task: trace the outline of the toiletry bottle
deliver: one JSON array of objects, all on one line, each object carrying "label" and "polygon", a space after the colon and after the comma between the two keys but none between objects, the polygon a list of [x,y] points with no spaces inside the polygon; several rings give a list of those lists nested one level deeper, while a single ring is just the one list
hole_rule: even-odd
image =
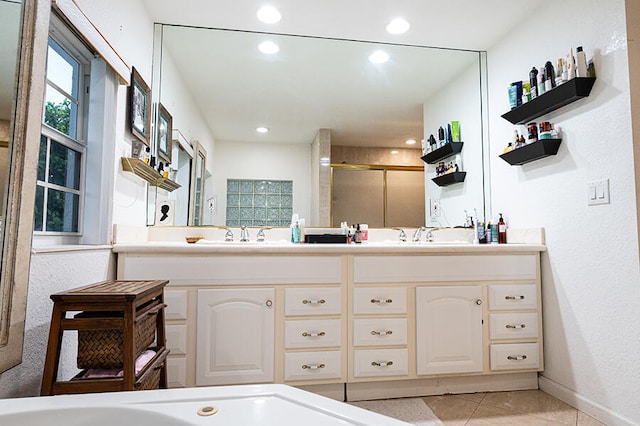
[{"label": "toiletry bottle", "polygon": [[502,213],[499,213],[498,228],[498,243],[501,244],[505,244],[507,243],[506,234],[506,223],[505,223],[503,218]]},{"label": "toiletry bottle", "polygon": [[146,164],[150,164],[150,157],[151,159],[150,148],[148,147],[146,147],[143,155],[143,159]]},{"label": "toiletry bottle", "polygon": [[359,243],[358,244],[362,242],[362,231],[359,224],[356,225],[355,238],[355,243]]},{"label": "toiletry bottle", "polygon": [[560,85],[564,83],[563,76],[563,58],[559,58],[557,59],[556,72],[556,85]]},{"label": "toiletry bottle", "polygon": [[362,232],[361,241],[364,243],[368,242],[368,224],[362,224],[360,225]]},{"label": "toiletry bottle", "polygon": [[445,143],[445,132],[442,126],[440,126],[438,130],[438,147],[442,147]]},{"label": "toiletry bottle", "polygon": [[555,76],[555,71],[553,65],[551,61],[547,61],[545,65],[545,91],[551,90],[551,89],[556,87]]},{"label": "toiletry bottle", "polygon": [[585,52],[583,50],[582,46],[578,46],[576,50],[576,77],[588,77],[587,70],[587,64]]},{"label": "toiletry bottle", "polygon": [[539,96],[545,93],[544,73],[543,67],[538,74],[537,77],[538,96]]},{"label": "toiletry bottle", "polygon": [[567,67],[567,80],[571,80],[572,79],[576,76],[575,67],[575,60],[573,54],[573,48],[570,48],[568,52],[567,52],[565,56],[565,60]]},{"label": "toiletry bottle", "polygon": [[485,228],[484,222],[478,220],[476,225],[479,245],[480,244],[482,244],[486,243]]},{"label": "toiletry bottle", "polygon": [[538,70],[534,67],[533,67],[529,74],[529,80],[531,95],[531,99],[535,98],[538,94],[537,89],[537,80]]},{"label": "toiletry bottle", "polygon": [[164,164],[161,162],[159,162],[158,169],[157,169],[160,175],[163,176],[164,176]]},{"label": "toiletry bottle", "polygon": [[499,240],[498,229],[498,225],[496,224],[490,224],[491,243],[494,244],[498,244]]}]

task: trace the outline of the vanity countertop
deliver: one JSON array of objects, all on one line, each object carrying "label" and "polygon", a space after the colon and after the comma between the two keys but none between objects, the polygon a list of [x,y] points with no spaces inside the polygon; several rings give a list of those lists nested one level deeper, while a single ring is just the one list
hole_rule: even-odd
[{"label": "vanity countertop", "polygon": [[236,242],[228,243],[199,243],[191,244],[184,242],[148,242],[146,243],[119,243],[113,245],[113,251],[117,253],[164,253],[221,254],[339,254],[430,254],[452,253],[457,254],[476,254],[536,252],[546,251],[546,246],[539,244],[480,244],[458,243],[387,243],[341,244],[318,244],[260,243],[253,242],[245,243]]}]

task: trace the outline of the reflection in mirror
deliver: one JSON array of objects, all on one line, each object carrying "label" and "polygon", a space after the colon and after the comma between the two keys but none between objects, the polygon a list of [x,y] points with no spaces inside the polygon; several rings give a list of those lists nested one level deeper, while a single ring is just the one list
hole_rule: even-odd
[{"label": "reflection in mirror", "polygon": [[170,178],[181,186],[169,194],[169,198],[176,201],[175,222],[175,226],[187,226],[189,218],[189,198],[191,175],[192,160],[194,154],[193,149],[184,136],[178,129],[173,129],[172,146],[172,160]]},{"label": "reflection in mirror", "polygon": [[190,204],[189,211],[189,225],[194,226],[198,226],[203,225],[204,207],[204,201],[206,174],[206,158],[207,154],[205,149],[201,146],[199,142],[194,141],[193,144],[195,163],[192,169],[191,179],[190,196],[189,200]]},{"label": "reflection in mirror", "polygon": [[[21,9],[20,1],[10,0],[0,0],[0,83],[0,134],[0,263],[2,259],[4,250],[4,232],[7,207],[9,167],[9,163],[11,156],[11,136],[14,118],[16,87],[16,67],[18,55]],[[10,289],[8,283],[0,282],[0,337],[0,345],[4,344],[6,339],[6,328],[8,324],[9,294]]]},{"label": "reflection in mirror", "polygon": [[[482,113],[480,90],[480,52],[321,38],[202,28],[162,25],[162,62],[153,65],[160,68],[160,103],[170,104],[177,74],[191,96],[215,142],[206,146],[213,175],[204,197],[217,199],[216,214],[206,215],[206,223],[222,226],[226,223],[226,182],[232,179],[293,180],[293,211],[308,219],[309,226],[330,225],[329,213],[324,219],[317,211],[328,211],[331,197],[323,193],[331,190],[329,180],[318,179],[317,167],[312,162],[327,162],[328,158],[316,158],[312,143],[321,130],[328,130],[331,147],[371,148],[406,148],[405,139],[418,140],[414,156],[421,158],[420,141],[452,121],[459,121],[465,148],[458,162],[461,169],[468,172],[464,184],[442,189],[430,181],[435,175],[435,165],[420,164],[425,170],[425,202],[438,199],[446,214],[440,217],[431,217],[427,209],[426,223],[434,226],[454,226],[462,223],[464,210],[483,212],[484,208]],[[371,63],[368,58],[375,50],[383,50],[390,56],[387,63]],[[192,206],[199,206],[198,214],[191,214],[191,224],[202,224],[202,201],[191,197]],[[264,53],[258,49],[265,40],[277,44],[276,54]],[[173,110],[176,127],[180,128],[180,112]],[[372,159],[364,165],[380,164],[377,159]],[[266,127],[267,133],[256,132],[257,127]]]}]

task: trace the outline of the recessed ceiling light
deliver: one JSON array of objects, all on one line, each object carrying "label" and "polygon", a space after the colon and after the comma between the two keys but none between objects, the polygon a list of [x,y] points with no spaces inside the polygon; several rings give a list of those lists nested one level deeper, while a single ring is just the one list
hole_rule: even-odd
[{"label": "recessed ceiling light", "polygon": [[388,61],[389,59],[389,55],[385,52],[381,50],[378,50],[374,52],[369,56],[369,61],[375,64],[383,63]]},{"label": "recessed ceiling light", "polygon": [[392,150],[390,153],[394,155],[398,154],[400,152],[396,150]]},{"label": "recessed ceiling light", "polygon": [[416,144],[416,140],[412,139],[409,139],[405,141],[405,144],[409,145],[413,145]]},{"label": "recessed ceiling light", "polygon": [[269,24],[273,24],[279,22],[281,18],[281,14],[278,10],[271,6],[265,6],[258,10],[257,15],[258,19],[262,22]]},{"label": "recessed ceiling light", "polygon": [[266,127],[257,127],[256,130],[258,133],[265,133],[269,132],[269,129]]},{"label": "recessed ceiling light", "polygon": [[263,53],[268,54],[274,54],[278,52],[279,52],[279,47],[275,42],[271,41],[264,41],[258,45],[258,49]]},{"label": "recessed ceiling light", "polygon": [[394,34],[402,34],[408,31],[410,25],[405,19],[401,18],[395,18],[387,25],[386,29],[389,33]]}]

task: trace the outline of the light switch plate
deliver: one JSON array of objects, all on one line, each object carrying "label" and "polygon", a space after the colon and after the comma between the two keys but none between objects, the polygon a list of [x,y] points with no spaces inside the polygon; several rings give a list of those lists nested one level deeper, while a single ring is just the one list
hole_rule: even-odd
[{"label": "light switch plate", "polygon": [[610,204],[609,178],[600,180],[593,181],[588,184],[588,190],[587,194],[588,198],[588,205],[593,205]]}]

